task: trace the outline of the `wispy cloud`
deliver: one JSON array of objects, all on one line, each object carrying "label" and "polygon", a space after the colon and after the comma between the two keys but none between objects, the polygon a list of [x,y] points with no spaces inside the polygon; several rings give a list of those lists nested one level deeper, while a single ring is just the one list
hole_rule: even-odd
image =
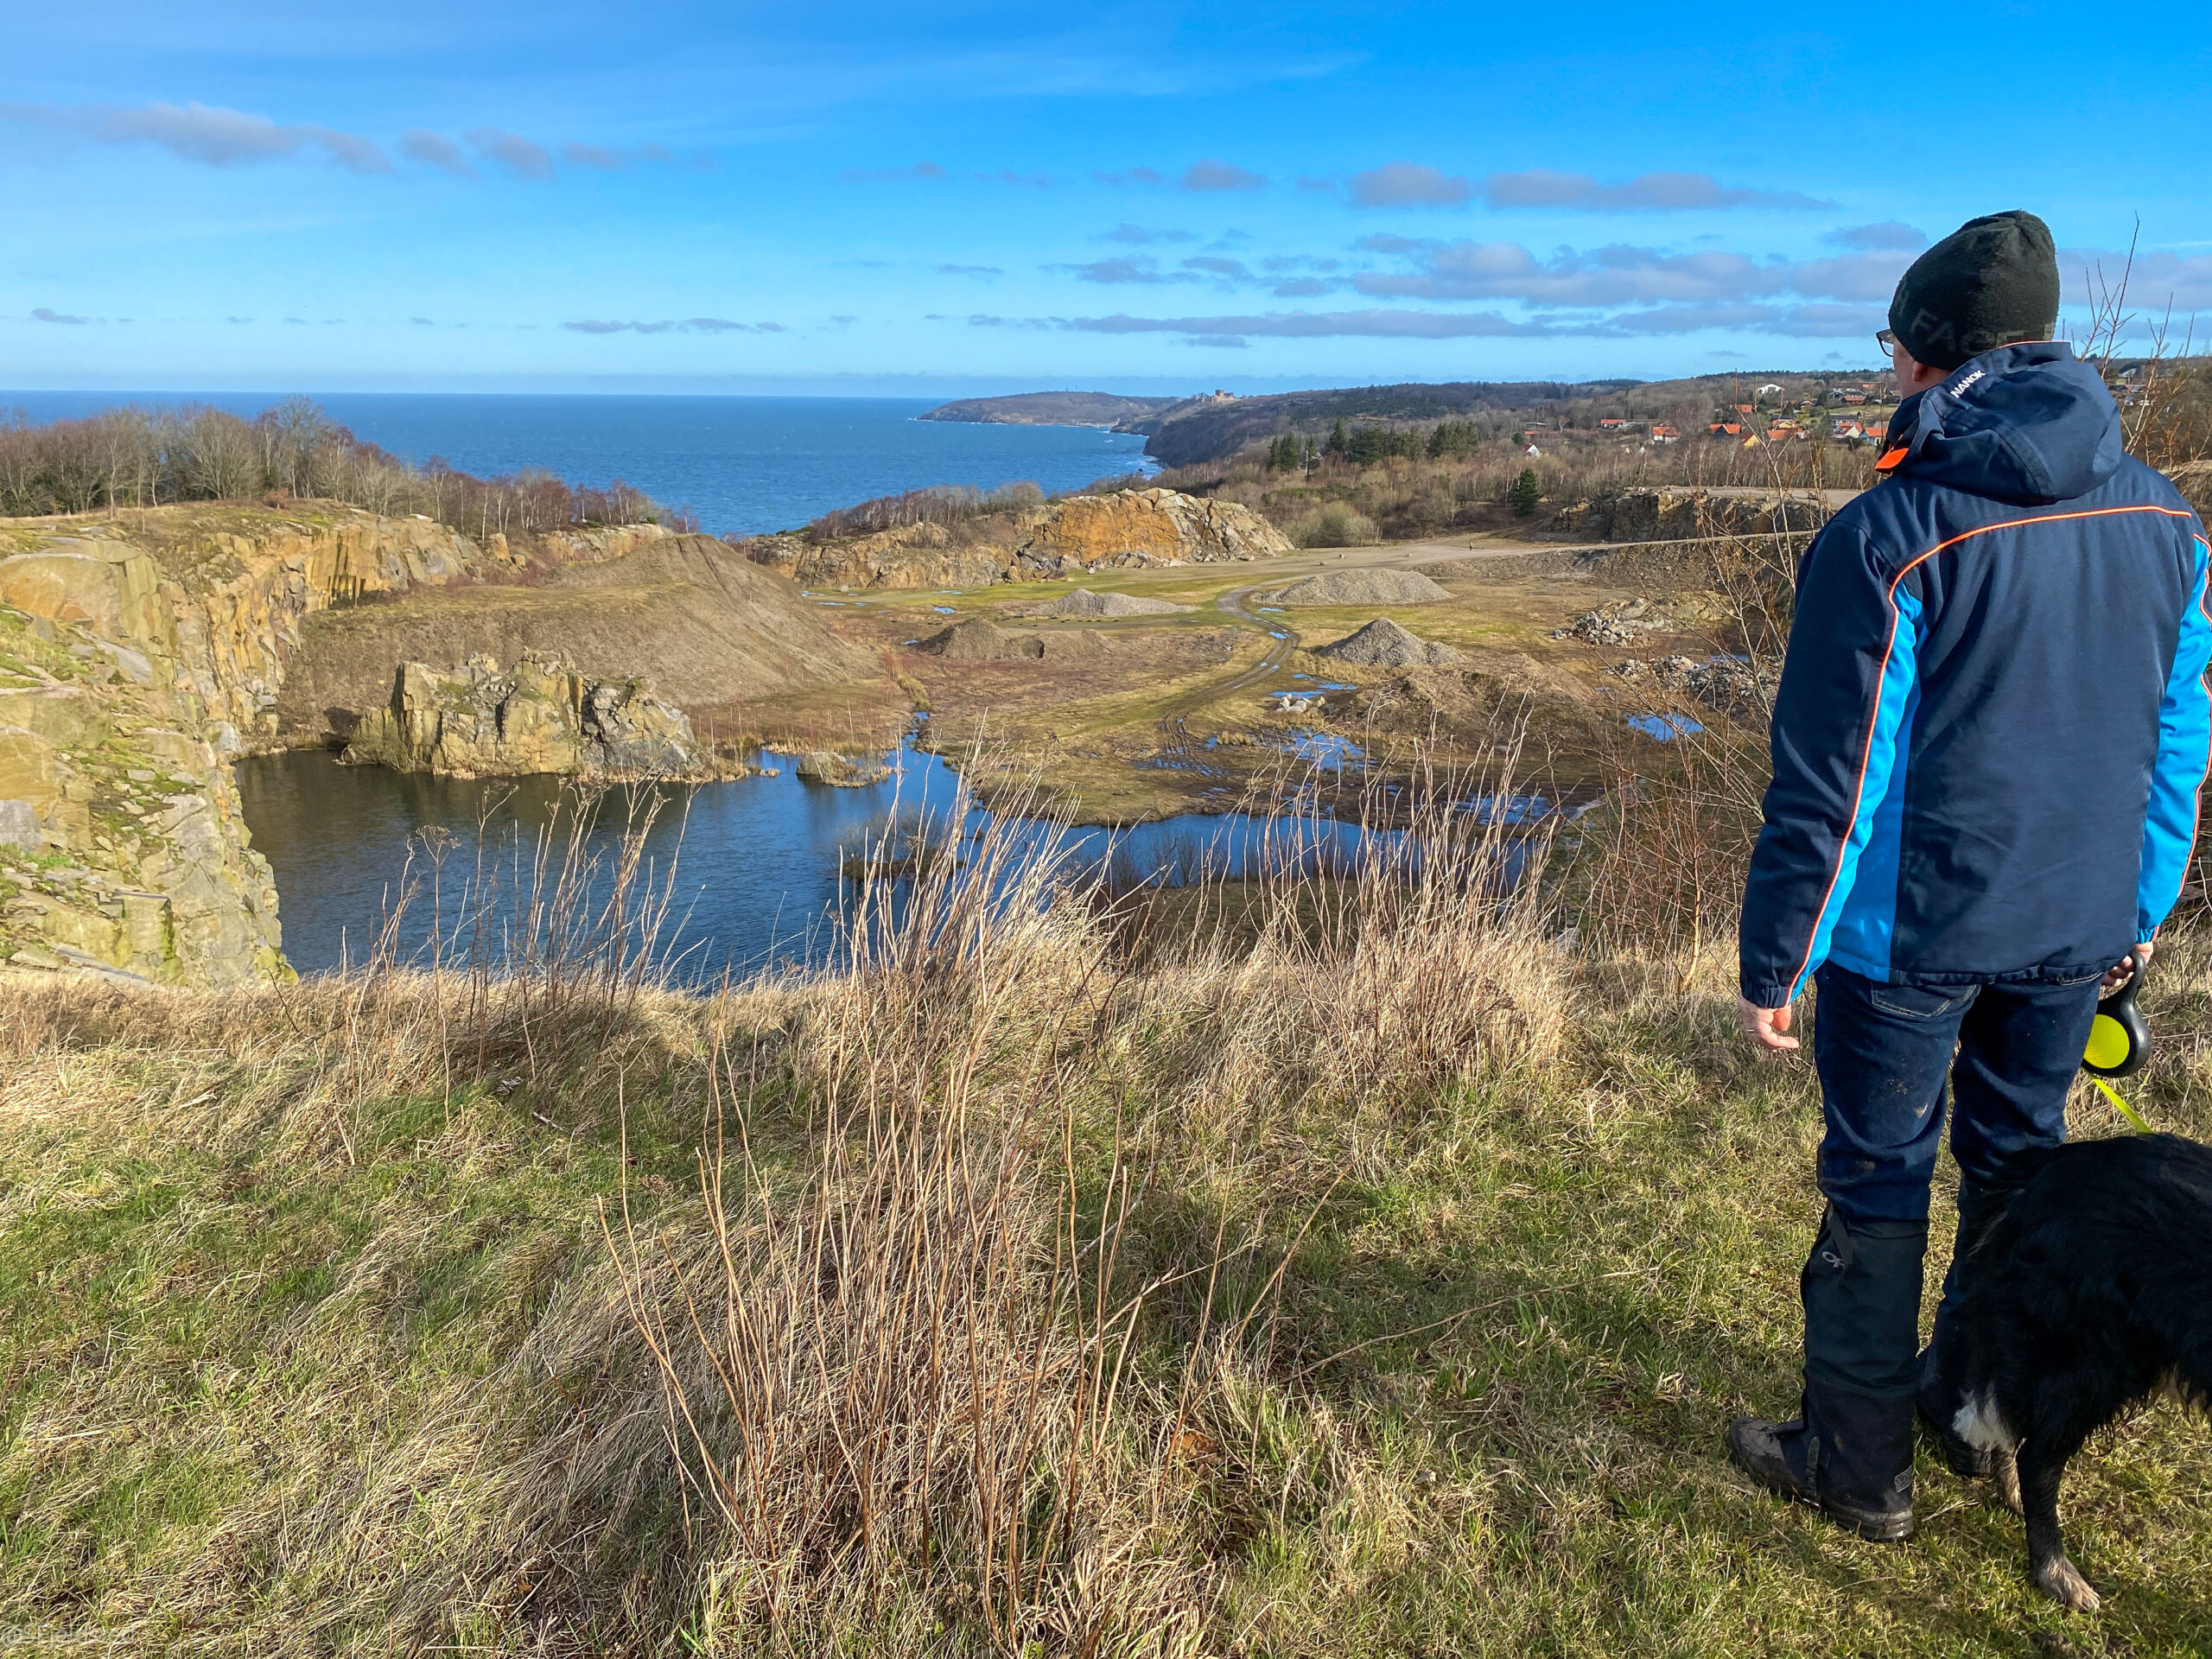
[{"label": "wispy cloud", "polygon": [[843,181],[875,183],[919,181],[931,181],[944,180],[948,175],[947,169],[937,163],[925,161],[905,167],[874,168],[846,168],[839,175]]},{"label": "wispy cloud", "polygon": [[1147,256],[1126,256],[1080,264],[1049,265],[1043,269],[1073,275],[1080,281],[1106,284],[1160,284],[1199,281],[1196,273],[1179,271],[1162,272],[1155,260]]},{"label": "wispy cloud", "polygon": [[1139,166],[1119,171],[1094,171],[1091,177],[1098,182],[1116,187],[1129,185],[1158,186],[1166,183],[1165,176],[1151,168]]},{"label": "wispy cloud", "polygon": [[1617,245],[1581,251],[1564,247],[1541,259],[1520,243],[1435,240],[1376,234],[1359,240],[1361,251],[1403,257],[1410,270],[1363,271],[1352,279],[1357,290],[1378,298],[1444,300],[1510,299],[1548,308],[1594,308],[1639,304],[1727,302],[1791,293],[1809,299],[1870,302],[1887,299],[1905,262],[1901,252],[1866,252],[1808,261],[1764,260],[1717,250],[1673,255],[1654,248]]},{"label": "wispy cloud", "polygon": [[1004,275],[1003,268],[989,265],[949,264],[942,264],[935,268],[938,275],[971,276],[996,276]]},{"label": "wispy cloud", "polygon": [[710,317],[699,317],[683,320],[640,321],[585,320],[563,321],[560,326],[564,329],[590,335],[606,335],[624,333],[654,334],[675,332],[782,334],[788,331],[785,326],[773,321],[747,322]]},{"label": "wispy cloud", "polygon": [[48,308],[40,307],[32,309],[29,314],[30,320],[43,323],[72,326],[86,326],[92,321],[86,316],[57,312]]},{"label": "wispy cloud", "polygon": [[1531,337],[1554,332],[1544,324],[1515,321],[1493,312],[1452,314],[1421,310],[1371,309],[1328,313],[1287,312],[1260,315],[1145,318],[1123,315],[1070,319],[1065,326],[1077,331],[1106,334],[1174,334],[1224,340],[1249,337],[1306,339],[1347,336],[1431,340],[1477,337]]},{"label": "wispy cloud", "polygon": [[657,143],[647,143],[633,149],[570,142],[563,146],[562,157],[569,165],[603,171],[625,171],[642,163],[669,164],[675,159],[668,149]]},{"label": "wispy cloud", "polygon": [[1267,181],[1262,175],[1232,164],[1211,159],[1198,161],[1185,170],[1179,181],[1184,190],[1200,193],[1253,191],[1263,188]]},{"label": "wispy cloud", "polygon": [[1890,220],[1830,232],[1823,239],[1831,245],[1865,251],[1917,250],[1927,245],[1929,238],[1920,230],[1896,220]]},{"label": "wispy cloud", "polygon": [[1094,239],[1130,245],[1147,245],[1157,243],[1187,243],[1198,240],[1196,233],[1179,230],[1152,229],[1125,222]]},{"label": "wispy cloud", "polygon": [[1678,335],[1716,329],[1804,339],[1850,338],[1879,327],[1880,308],[1832,304],[1675,304],[1580,318],[1547,315],[1517,320],[1496,311],[1458,312],[1390,308],[1326,312],[1296,311],[1243,315],[1141,317],[1125,315],[1029,321],[1081,332],[1115,335],[1162,334],[1182,335],[1189,343],[1228,346],[1253,338],[1299,339],[1346,338],[1425,340],[1479,338],[1598,339]]},{"label": "wispy cloud", "polygon": [[188,161],[219,168],[268,162],[320,152],[333,163],[359,173],[390,172],[391,161],[372,139],[312,124],[280,124],[266,117],[195,103],[181,105],[156,103],[137,107],[92,106],[62,108],[0,101],[0,118],[72,132],[104,144],[153,144]]},{"label": "wispy cloud", "polygon": [[1589,175],[1537,168],[1521,172],[1490,174],[1481,181],[1480,194],[1491,207],[1567,207],[1600,212],[1669,212],[1741,207],[1798,211],[1833,209],[1834,204],[1797,191],[1774,191],[1723,186],[1706,174],[1668,171],[1648,173],[1616,184],[1602,185]]},{"label": "wispy cloud", "polygon": [[971,175],[976,181],[1009,185],[1035,188],[1050,188],[1054,181],[1050,175],[1043,173],[1024,175],[1009,168],[1002,168],[994,171],[976,171]]},{"label": "wispy cloud", "polygon": [[1353,175],[1349,184],[1352,200],[1362,207],[1418,206],[1464,206],[1470,198],[1470,184],[1464,176],[1448,176],[1434,166],[1398,162]]},{"label": "wispy cloud", "polygon": [[555,170],[551,156],[542,146],[519,135],[497,128],[480,127],[464,134],[465,140],[480,156],[503,163],[521,179],[540,182],[553,178]]},{"label": "wispy cloud", "polygon": [[2078,303],[2086,296],[2093,271],[2101,270],[2105,281],[2116,285],[2121,272],[2126,270],[2128,301],[2145,313],[2145,330],[2168,306],[2183,314],[2212,308],[2212,254],[2183,255],[2167,251],[2136,252],[2132,260],[2126,250],[2059,249],[2057,257],[2069,301]]},{"label": "wispy cloud", "polygon": [[[1835,205],[1796,191],[1775,191],[1727,186],[1702,173],[1652,172],[1615,183],[1602,183],[1590,175],[1546,168],[1491,174],[1475,181],[1425,163],[1399,161],[1354,174],[1345,182],[1349,198],[1357,206],[1373,208],[1410,207],[1459,207],[1478,200],[1494,209],[1560,208],[1594,212],[1673,212],[1743,208],[1798,211],[1831,208]],[[1333,180],[1301,178],[1300,188],[1324,190],[1334,188]]]},{"label": "wispy cloud", "polygon": [[404,156],[437,168],[457,176],[475,177],[476,171],[465,158],[458,145],[443,135],[423,129],[409,129],[401,134],[397,145]]}]

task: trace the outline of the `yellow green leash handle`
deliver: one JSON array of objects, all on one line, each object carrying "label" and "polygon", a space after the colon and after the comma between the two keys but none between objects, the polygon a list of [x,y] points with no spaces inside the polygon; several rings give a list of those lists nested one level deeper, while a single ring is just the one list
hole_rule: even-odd
[{"label": "yellow green leash handle", "polygon": [[2134,1002],[2145,970],[2140,961],[2121,988],[2099,1001],[2081,1065],[2099,1090],[2136,1132],[2151,1133],[2150,1125],[2110,1087],[2107,1078],[2133,1076],[2148,1061],[2152,1039],[2146,1022]]}]

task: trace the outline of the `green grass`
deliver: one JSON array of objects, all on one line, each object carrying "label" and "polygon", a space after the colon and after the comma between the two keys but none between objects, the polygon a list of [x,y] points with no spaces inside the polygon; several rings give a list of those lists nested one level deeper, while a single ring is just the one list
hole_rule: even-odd
[{"label": "green grass", "polygon": [[[2114,1433],[2075,1464],[2065,1503],[2075,1557],[2109,1599],[2096,1618],[2064,1614],[2027,1584],[2018,1522],[1923,1458],[1918,1539],[1903,1548],[1866,1545],[1747,1488],[1719,1455],[1726,1418],[1794,1401],[1796,1271],[1818,1214],[1809,1170],[1819,1115],[1806,1064],[1757,1062],[1733,1040],[1720,972],[1549,962],[1503,971],[1560,1030],[1506,1039],[1431,1084],[1388,1071],[1348,1087],[1261,990],[1166,966],[1101,1003],[1038,989],[988,1013],[977,1105],[1014,1099],[1052,1066],[1066,1138],[1046,1147],[1094,1226],[1119,1160],[1143,1183],[1120,1251],[1123,1277],[1191,1272],[1147,1305],[1105,1464],[1129,1510],[1093,1516],[1166,1618],[1116,1633],[1104,1651],[1294,1655],[2202,1654],[2212,1637],[2212,1495],[2201,1427],[2164,1408]],[[342,995],[314,986],[213,1006],[182,997],[22,990],[0,1051],[0,1632],[30,1652],[382,1652],[446,1643],[494,1652],[759,1651],[727,1540],[665,1482],[620,1502],[585,1449],[652,1399],[597,1219],[625,1185],[637,1226],[696,1236],[694,1182],[717,1028],[751,1077],[760,1171],[774,1192],[812,1166],[823,1087],[804,997],[657,1002],[565,1069],[464,1064],[450,1098],[423,1061],[433,988],[414,981],[379,1014],[383,1053],[348,1047]],[[806,1624],[798,1651],[995,1651],[978,1608],[918,1556],[881,1573],[866,1617]],[[2152,981],[2152,1019],[2171,1034],[2139,1103],[2158,1123],[2203,1135],[2212,972],[2177,947]],[[571,1471],[558,1521],[516,1470]],[[1007,1651],[1077,1652],[1040,1625]],[[1215,1276],[1198,1272],[1218,1239],[1250,1247]],[[649,1410],[632,1465],[666,1464]],[[1243,1340],[1222,1349],[1224,1324],[1258,1309]],[[1266,1062],[1240,1073],[1224,1058],[1243,1043]]]}]

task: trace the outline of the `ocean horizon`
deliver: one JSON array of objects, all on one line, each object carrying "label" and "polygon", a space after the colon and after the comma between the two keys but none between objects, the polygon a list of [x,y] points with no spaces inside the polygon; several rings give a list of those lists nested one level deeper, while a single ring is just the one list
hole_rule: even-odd
[{"label": "ocean horizon", "polygon": [[[457,469],[486,477],[539,468],[575,484],[601,487],[620,478],[668,506],[689,509],[714,534],[752,534],[794,528],[829,510],[875,497],[937,485],[987,488],[1027,480],[1050,493],[1074,490],[1105,476],[1158,470],[1142,454],[1144,438],[1090,428],[969,424],[917,419],[944,400],[931,398],[763,395],[416,392],[307,394],[334,420],[399,458],[422,465],[435,455]],[[81,417],[110,407],[208,404],[250,417],[283,400],[265,392],[0,391],[0,416],[18,410],[33,423]]]}]

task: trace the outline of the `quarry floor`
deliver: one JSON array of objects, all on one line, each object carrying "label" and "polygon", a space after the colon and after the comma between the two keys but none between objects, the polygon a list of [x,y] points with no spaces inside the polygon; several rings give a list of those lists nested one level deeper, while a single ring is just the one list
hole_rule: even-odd
[{"label": "quarry floor", "polygon": [[[1564,794],[1590,788],[1607,772],[1637,697],[1608,667],[1626,656],[1713,650],[1703,638],[1650,636],[1632,652],[1552,636],[1592,609],[1643,591],[1593,569],[1569,569],[1568,546],[1463,536],[1406,543],[1306,551],[1273,560],[1095,572],[1079,577],[960,589],[815,593],[813,599],[840,633],[877,648],[887,670],[880,703],[851,689],[778,702],[774,720],[802,722],[826,741],[859,741],[908,707],[925,709],[923,742],[957,760],[979,744],[995,752],[997,782],[1029,775],[1082,821],[1125,823],[1193,810],[1225,810],[1287,785],[1326,798],[1376,785],[1415,743],[1433,740],[1467,766],[1500,771],[1499,726],[1525,720],[1532,737],[1515,763],[1520,777]],[[918,649],[932,633],[972,615],[1025,633],[1093,629],[1111,650],[1068,660],[954,661]],[[1272,592],[1306,575],[1345,569],[1417,569],[1438,581],[1450,598],[1418,603],[1275,607]],[[1382,616],[1465,657],[1452,670],[1352,666],[1313,652]],[[1070,621],[1034,619],[1027,613],[1077,588],[1162,600],[1190,607],[1182,613]],[[1275,694],[1338,687],[1319,710],[1280,712]],[[763,710],[731,710],[730,718],[760,724]],[[1371,769],[1335,763],[1366,757]]]}]

